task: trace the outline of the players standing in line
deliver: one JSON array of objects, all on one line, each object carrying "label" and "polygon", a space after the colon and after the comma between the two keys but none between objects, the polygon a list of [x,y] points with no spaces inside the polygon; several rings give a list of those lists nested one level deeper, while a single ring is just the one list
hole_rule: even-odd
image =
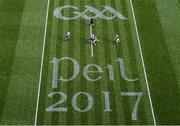
[{"label": "players standing in line", "polygon": [[65,38],[67,42],[71,37],[71,33],[69,32],[67,32]]},{"label": "players standing in line", "polygon": [[120,45],[120,38],[118,34],[117,33],[114,39],[114,41],[118,47],[119,43]]}]

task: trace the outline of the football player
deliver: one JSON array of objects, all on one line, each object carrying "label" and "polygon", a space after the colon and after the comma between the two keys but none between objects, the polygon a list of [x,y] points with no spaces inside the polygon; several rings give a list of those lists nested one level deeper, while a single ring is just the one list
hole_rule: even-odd
[{"label": "football player", "polygon": [[90,21],[90,25],[93,26],[94,26],[94,20],[91,16]]},{"label": "football player", "polygon": [[99,42],[99,40],[97,38],[96,34],[92,34],[90,37],[90,40],[95,46],[97,42]]},{"label": "football player", "polygon": [[118,34],[117,33],[114,39],[115,42],[117,46],[120,44],[120,38]]},{"label": "football player", "polygon": [[71,37],[71,33],[69,32],[67,32],[65,37],[66,41],[70,39]]}]

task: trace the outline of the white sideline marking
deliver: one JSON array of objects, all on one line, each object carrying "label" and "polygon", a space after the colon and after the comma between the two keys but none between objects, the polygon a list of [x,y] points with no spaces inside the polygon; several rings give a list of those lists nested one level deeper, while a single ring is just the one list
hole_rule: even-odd
[{"label": "white sideline marking", "polygon": [[[91,55],[93,58],[93,44],[91,40]],[[92,25],[90,25],[90,36],[92,36]]]},{"label": "white sideline marking", "polygon": [[138,42],[138,44],[140,52],[141,61],[143,66],[144,75],[145,77],[146,85],[148,93],[150,104],[153,118],[154,124],[156,126],[156,121],[154,113],[154,111],[152,103],[151,96],[150,92],[149,85],[146,72],[144,61],[142,51],[141,44],[139,36],[139,34],[137,26],[136,19],[134,11],[134,6],[133,8],[132,0],[130,0],[131,8],[133,16],[135,26],[136,34]]},{"label": "white sideline marking", "polygon": [[43,65],[44,57],[45,45],[46,41],[47,27],[48,20],[49,8],[50,0],[48,0],[47,6],[46,19],[44,32],[43,47],[41,61],[41,66],[40,71],[39,82],[38,86],[39,84],[38,88],[38,92],[37,101],[36,107],[35,120],[34,125],[36,126],[37,124],[38,109],[40,96],[41,83],[42,79],[42,73]]}]

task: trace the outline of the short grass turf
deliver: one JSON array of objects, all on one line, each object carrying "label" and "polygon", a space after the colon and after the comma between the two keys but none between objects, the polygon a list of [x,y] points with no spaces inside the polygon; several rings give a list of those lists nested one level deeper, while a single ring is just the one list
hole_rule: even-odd
[{"label": "short grass turf", "polygon": [[[50,0],[46,39],[44,55],[42,77],[39,106],[37,120],[37,124],[96,124],[114,124],[129,125],[133,124],[152,125],[154,124],[149,96],[147,90],[136,33],[131,7],[130,0],[103,0],[99,1],[83,0]],[[41,1],[17,0],[0,0],[0,124],[28,124],[33,125],[35,120],[36,105],[37,101],[42,50],[47,7],[48,0]],[[132,0],[138,28],[146,71],[150,89],[155,118],[157,124],[180,124],[179,118],[180,116],[180,88],[180,53],[179,48],[180,34],[180,7],[179,0],[150,0],[146,1],[140,0]],[[81,18],[75,20],[67,21],[57,19],[53,14],[54,9],[65,5],[73,5],[78,7],[80,12],[84,11],[84,5],[90,5],[101,11],[104,5],[110,6],[116,10],[120,11],[128,20],[121,20],[117,18],[111,20],[95,19],[95,25],[92,32],[96,34],[101,42],[94,46],[94,56],[92,59],[90,44],[86,41],[90,33],[89,25],[89,21]],[[55,57],[59,59],[63,57],[70,57],[76,60],[80,66],[80,72],[76,79],[67,82],[59,81],[57,89],[52,89],[53,65],[50,61]],[[81,91],[87,92],[93,97],[94,101],[92,108],[87,112],[76,112],[71,103],[74,94]],[[102,67],[104,72],[100,74],[94,74],[90,77],[95,78],[101,75],[102,79],[93,83],[83,77],[83,68],[88,64],[96,64]],[[53,92],[64,92],[67,96],[67,100],[60,106],[68,108],[68,112],[47,112],[46,108],[58,101],[61,96],[55,95],[51,98],[47,95]],[[131,113],[137,98],[131,97],[121,96],[121,92],[139,92],[143,93],[142,97],[138,106],[137,116],[137,120],[132,120]],[[61,74],[65,78],[72,77],[73,68],[71,62],[64,61],[59,64],[59,78]],[[133,82],[127,82],[122,78],[116,58],[121,58],[124,60],[126,73],[129,78],[137,78],[140,80]],[[111,112],[105,112],[105,103],[103,91],[109,91]],[[87,106],[87,98],[80,94],[77,100],[77,105],[82,109]],[[116,33],[120,33],[122,44],[118,47],[113,43],[113,39]],[[110,82],[108,69],[106,68],[108,64],[112,64],[115,80]],[[64,36],[67,31],[71,31],[72,37],[69,42],[64,42]],[[67,10],[62,13],[67,16],[73,16],[72,10]],[[106,12],[107,17],[111,14]]]}]

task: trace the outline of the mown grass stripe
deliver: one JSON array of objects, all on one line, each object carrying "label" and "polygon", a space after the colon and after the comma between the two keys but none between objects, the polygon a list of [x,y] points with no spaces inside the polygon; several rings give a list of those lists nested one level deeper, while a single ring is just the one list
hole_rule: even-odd
[{"label": "mown grass stripe", "polygon": [[[104,31],[105,41],[106,42],[104,50],[105,52],[105,60],[106,64],[114,64],[114,60],[115,60],[113,57],[114,54],[112,54],[114,49],[113,50],[113,46],[112,42],[113,38],[109,37],[112,36],[112,31],[111,33],[112,28],[110,24],[113,22],[105,20],[104,19],[103,27],[109,29]],[[107,78],[108,85],[107,88],[108,86],[108,91],[110,91],[110,100],[112,112],[109,112],[110,120],[110,124],[117,124],[118,121],[117,120],[121,118],[118,118],[118,114],[116,110],[117,109],[116,98],[115,94],[116,94],[115,90],[114,89],[114,84],[115,84],[114,82],[109,80],[109,78]],[[106,5],[111,6],[110,2],[107,0],[105,1]]]},{"label": "mown grass stripe", "polygon": [[[120,43],[121,48],[116,48],[117,55],[120,55],[117,57],[119,57],[123,58],[124,62],[124,64],[126,75],[129,78],[137,78],[137,76],[132,76],[133,67],[131,67],[131,61],[135,62],[133,61],[134,57],[132,56],[131,55],[128,44],[130,44],[130,42],[126,39],[132,37],[128,35],[126,31],[126,30],[130,30],[126,27],[125,28],[125,24],[128,20],[128,17],[124,12],[126,9],[122,3],[121,2],[123,1],[114,1],[115,5],[117,10],[121,9],[122,14],[126,16],[127,18],[127,20],[120,21],[116,20],[115,19],[114,28],[112,28],[120,32],[121,44]],[[134,105],[134,100],[127,97],[125,97],[121,96],[123,103],[124,114],[125,124],[131,124],[132,122],[131,115],[132,111],[132,107],[130,106]],[[119,73],[121,77],[120,82],[121,86],[121,92],[129,92],[134,91],[134,82],[129,82],[123,79],[121,74]],[[123,54],[118,54],[119,51],[117,50],[121,49],[121,53]]]},{"label": "mown grass stripe", "polygon": [[[37,99],[37,105],[38,105],[36,109],[37,115],[35,115],[35,125],[43,124],[45,120],[45,115],[46,99],[47,101],[46,97],[47,97],[46,95],[47,91],[46,89],[48,85],[48,76],[49,68],[48,70],[49,62],[50,46],[51,30],[52,24],[51,26],[52,22],[52,18],[49,18],[50,14],[49,12],[53,11],[51,10],[53,9],[46,7],[50,10],[46,10],[48,15],[46,15],[47,21],[47,29],[43,29],[48,31],[45,31],[46,34],[44,34],[44,40],[43,44],[44,48],[44,50],[42,46],[42,51],[45,51],[43,52],[42,53],[42,58],[43,56],[41,63],[43,64],[41,64],[43,68],[41,68],[42,72],[41,77],[39,86],[40,84],[38,91],[39,95]],[[49,7],[53,5],[53,2],[51,1],[47,1],[47,6],[49,6]],[[46,23],[45,26],[46,28]]]},{"label": "mown grass stripe", "polygon": [[[66,21],[62,21],[58,19],[59,29],[60,34],[56,37],[58,37],[58,42],[57,40],[58,45],[57,52],[57,57],[60,58],[67,56],[68,56],[69,50],[70,46],[69,48],[68,42],[63,41],[65,40],[65,34],[69,29],[69,21],[65,22]],[[66,107],[68,108],[68,112],[63,113],[61,112],[57,113],[57,118],[55,119],[59,120],[60,125],[61,124],[64,124],[71,123],[69,117],[72,117],[72,114],[68,115],[70,110],[70,105],[69,100],[71,99],[68,99],[66,104],[61,105],[61,106]],[[69,62],[68,64],[65,60],[65,63],[62,63],[60,68],[59,66],[59,75],[61,75],[65,78],[68,78],[69,74],[72,73],[70,69],[69,68]],[[59,81],[58,86],[59,84],[57,91],[60,91],[66,93],[68,98],[72,98],[71,97],[68,92],[71,92],[69,91],[73,89],[70,89],[67,84],[69,84],[70,83],[66,82]],[[64,1],[60,1],[60,5],[69,4],[69,0],[68,2],[67,0],[65,4]],[[67,12],[64,12],[64,14],[69,15],[69,14],[68,10]],[[69,86],[72,86],[71,83]],[[59,114],[59,119],[58,117]],[[72,32],[72,29],[71,30]],[[71,48],[72,50],[72,47]]]},{"label": "mown grass stripe", "polygon": [[[132,40],[132,45],[134,45],[135,54],[136,59],[140,59],[135,61],[139,64],[135,67],[139,68],[137,70],[139,74],[139,85],[138,83],[135,87],[135,91],[142,91],[143,93],[143,97],[141,97],[145,99],[141,99],[140,106],[139,104],[138,110],[138,114],[139,112],[138,116],[139,120],[138,118],[139,123],[138,121],[139,124],[140,122],[144,124],[153,124],[152,120],[151,109],[150,105],[149,98],[147,90],[147,89],[146,85],[145,87],[146,81],[144,77],[144,72],[142,68],[141,55],[139,53],[139,48],[137,42],[137,37],[135,33],[136,33],[135,28],[134,30],[135,25],[134,27],[134,22],[132,21],[134,21],[132,13],[131,6],[129,1],[125,1],[127,5],[128,14],[132,16],[129,16],[129,23],[130,21],[129,25],[131,26],[132,38],[133,42]],[[143,117],[147,117],[146,120],[141,120],[141,115],[142,117],[141,112],[143,115]],[[133,125],[135,123],[137,123],[133,121]],[[145,115],[147,116],[144,116]]]},{"label": "mown grass stripe", "polygon": [[[128,49],[129,55],[130,59],[129,57],[130,63],[129,63],[131,67],[131,73],[130,77],[133,78],[133,77],[135,78],[139,78],[137,70],[137,64],[135,56],[136,52],[135,54],[135,49],[134,49],[132,41],[133,41],[132,38],[132,34],[129,20],[132,20],[129,18],[128,11],[127,7],[126,2],[125,0],[122,0],[120,1],[122,5],[122,10],[123,14],[125,14],[126,15],[128,19],[123,22],[125,35],[126,35],[126,39],[125,43],[127,43],[127,45],[126,45]],[[135,86],[138,85],[139,81],[136,81],[131,84],[134,84]]]},{"label": "mown grass stripe", "polygon": [[[81,50],[80,52],[81,41],[80,36],[82,35],[80,31],[80,20],[78,19],[79,20],[74,20],[73,23],[74,23],[73,34],[73,39],[74,46],[73,50],[74,50],[73,56],[74,54],[73,58],[78,61],[78,62],[81,68],[81,60],[80,62],[81,56],[80,58]],[[73,94],[73,95],[79,91],[80,91],[81,85],[81,78],[82,76],[79,72],[79,76],[77,76],[77,78],[73,81],[72,85],[74,89]],[[76,125],[80,124],[81,122],[81,113],[74,110],[73,111],[73,112],[75,116],[74,115],[74,120],[73,124]],[[80,0],[76,0],[75,2],[74,0],[74,5],[77,6],[81,7],[80,6]],[[82,101],[78,102],[78,105],[81,106],[81,102]],[[80,99],[79,97],[78,99]]]},{"label": "mown grass stripe", "polygon": [[[78,45],[78,40],[75,38],[79,35],[77,30],[76,28],[76,24],[75,22],[77,21],[72,20],[74,21],[69,21],[69,31],[73,31],[72,34],[73,32],[72,40],[69,40],[68,45],[69,43],[68,48],[68,57],[71,57],[76,59],[77,60],[75,57],[76,57],[76,53],[80,50],[76,50],[76,49],[79,44]],[[68,96],[67,103],[69,105],[67,105],[69,109],[68,108],[67,117],[68,117],[67,120],[67,124],[74,124],[74,117],[75,113],[72,111],[74,111],[72,107],[71,101],[74,94],[74,87],[76,84],[78,79],[76,78],[75,80],[71,81],[70,80],[67,84],[67,92]],[[70,65],[72,64],[68,64],[68,76],[72,76],[73,70],[72,66]],[[70,3],[74,5],[75,5],[77,1],[73,1],[73,2]],[[70,13],[69,14],[70,16]]]},{"label": "mown grass stripe", "polygon": [[[123,10],[122,8],[123,15],[124,13],[128,19],[124,22],[124,26],[126,34],[126,40],[129,52],[130,62],[131,71],[132,75],[131,78],[139,78],[140,80],[140,75],[139,77],[137,70],[138,72],[137,67],[138,69],[135,56],[136,52],[135,54],[135,49],[134,49],[132,41],[133,41],[132,39],[132,35],[131,31],[130,24],[129,20],[131,20],[130,16],[128,15],[128,11],[126,3],[126,1],[122,0],[121,2]],[[146,112],[144,108],[144,104],[140,104],[141,105],[138,109],[138,121],[134,122],[136,123],[132,122],[135,124],[139,123],[144,124],[145,124],[146,120],[146,116],[144,116],[144,112],[145,114]],[[131,84],[134,88],[133,92],[134,90],[136,92],[142,91],[141,86],[143,86],[138,83],[141,81],[136,81]],[[140,102],[142,103],[142,101]]]},{"label": "mown grass stripe", "polygon": [[[56,41],[56,56],[59,60],[62,56],[63,58],[63,52],[62,54],[64,39],[64,32],[63,34],[64,28],[64,21],[56,18],[58,26],[58,32],[56,38],[57,38]],[[66,113],[61,112],[57,112],[59,113],[56,113],[56,124],[62,124],[62,125],[66,124]],[[58,92],[62,91],[63,92],[65,91],[63,90],[62,89],[62,85],[61,81],[58,81],[58,88],[55,90]],[[58,2],[58,4],[54,6],[57,7],[62,6],[64,3],[64,1],[62,0],[57,0]],[[58,71],[60,76],[61,74],[62,76],[63,71],[62,73],[62,67],[63,66],[59,67]],[[59,97],[55,99],[57,100],[56,101],[60,100],[59,99]],[[66,104],[61,105],[64,107],[65,107]]]},{"label": "mown grass stripe", "polygon": [[[143,2],[138,1],[133,3],[137,17],[137,23],[141,37],[142,43],[142,47],[144,51],[144,57],[147,68],[148,75],[150,83],[150,87],[152,95],[152,100],[154,107],[155,113],[157,117],[157,124],[171,124],[176,123],[176,121],[172,119],[177,119],[175,114],[172,114],[177,112],[177,106],[174,106],[178,100],[177,97],[179,94],[177,91],[178,86],[177,85],[177,81],[175,77],[175,73],[173,69],[172,70],[172,65],[169,54],[167,45],[165,43],[165,38],[163,29],[161,24],[156,6],[154,0],[151,1]],[[148,10],[147,14],[141,11],[140,11],[142,6]],[[169,107],[173,105],[173,108],[169,108]],[[172,93],[168,94],[170,93],[168,92],[174,92]],[[149,17],[153,17],[153,19],[151,18]]]},{"label": "mown grass stripe", "polygon": [[[14,61],[13,64],[10,82],[11,82],[9,89],[8,97],[7,99],[5,113],[3,119],[6,124],[33,124],[34,122],[35,108],[36,103],[37,85],[37,81],[39,77],[40,59],[41,52],[40,48],[42,47],[41,29],[43,32],[44,26],[41,27],[42,23],[44,24],[44,21],[42,22],[38,20],[37,16],[31,17],[31,14],[35,14],[34,9],[38,9],[42,11],[36,12],[36,15],[43,15],[44,13],[44,8],[42,8],[47,6],[44,3],[39,1],[37,2],[38,4],[42,3],[41,5],[41,9],[38,8],[38,6],[34,6],[30,8],[29,5],[33,3],[30,1],[26,1],[24,6],[22,19],[21,20],[21,24],[16,48]],[[30,100],[31,100],[31,104],[28,104]],[[32,19],[35,22],[31,22]],[[32,48],[32,47],[36,47],[37,48]],[[25,21],[29,20],[29,22]],[[11,21],[12,23],[12,18]],[[16,112],[18,111],[19,113]]]},{"label": "mown grass stripe", "polygon": [[[56,53],[56,57],[59,59],[63,57],[66,57],[68,54],[68,44],[65,40],[65,35],[67,31],[68,29],[69,31],[69,21],[67,21],[61,20],[56,18],[57,21],[58,19],[58,30],[57,39],[58,37],[56,44],[57,42]],[[59,77],[62,76],[64,77],[62,78],[67,78],[68,76],[68,62],[66,61],[64,61],[59,63],[59,68],[58,72]],[[58,92],[62,92],[66,94],[67,94],[67,98],[68,97],[67,90],[67,82],[64,82],[59,80],[58,83],[57,93]],[[59,124],[65,125],[66,123],[67,125],[67,112],[59,112],[59,116],[58,120]],[[57,0],[60,2],[58,3],[60,4],[56,5],[56,8],[60,6],[66,5],[66,4],[68,5],[69,4],[69,0],[65,1],[61,0]],[[69,106],[67,104],[67,100],[65,103],[61,104],[61,107],[65,107],[68,108]],[[69,15],[69,11],[68,10],[66,11],[62,11],[63,15]]]},{"label": "mown grass stripe", "polygon": [[[129,48],[127,44],[126,36],[127,36],[124,29],[125,29],[124,24],[124,22],[127,20],[120,22],[122,21],[115,20],[113,26],[112,24],[112,29],[114,29],[114,31],[120,31],[121,39],[121,46],[120,44],[122,51],[122,53],[126,55],[125,56],[121,56],[121,58],[125,59],[125,63],[126,73],[131,73],[131,68],[127,69],[128,67],[126,66],[130,66],[130,58],[129,51],[128,47]],[[132,113],[130,106],[127,106],[133,104],[134,104],[133,100],[129,100],[129,99],[123,97],[123,99],[125,106],[124,106],[126,111],[127,108],[128,110],[129,111],[124,113],[129,113],[129,115],[125,115],[125,118],[129,120],[125,122],[128,124],[131,123],[132,119],[131,118],[131,111]],[[130,82],[127,82],[121,79],[122,83],[121,82],[121,87],[125,87],[126,89],[125,91],[123,88],[121,92],[127,92],[132,90],[133,92],[134,88],[134,85],[128,83]],[[116,9],[118,10],[118,7],[122,8],[122,6],[119,1],[115,1],[110,4],[114,5],[112,4],[116,5]],[[116,52],[118,53],[119,48],[117,46],[116,50],[117,48]],[[115,57],[117,57],[116,55]],[[114,33],[115,35],[115,32]],[[129,63],[126,63],[127,62]]]},{"label": "mown grass stripe", "polygon": [[[137,90],[135,91],[138,91],[140,86],[142,93],[143,91],[143,96],[141,102],[140,102],[142,107],[137,108],[139,109],[139,116],[140,121],[144,124],[153,124],[153,121],[151,111],[148,95],[147,88],[145,85],[146,84],[144,76],[144,73],[142,67],[141,58],[139,52],[139,48],[137,42],[137,37],[135,33],[136,32],[134,28],[135,26],[133,20],[134,20],[133,18],[130,2],[125,0],[126,4],[128,15],[132,15],[127,18],[129,18],[128,22],[129,20],[130,29],[131,27],[132,44],[134,48],[135,52],[134,51],[135,55],[136,60],[137,59],[136,61],[138,74],[139,76],[139,82],[135,89]],[[141,117],[140,116],[146,116],[146,121],[141,120]],[[144,110],[145,112],[144,114],[143,112]],[[142,112],[142,115],[141,114]]]},{"label": "mown grass stripe", "polygon": [[[87,51],[85,59],[87,64],[85,65],[89,64],[93,64],[93,58],[91,56],[91,47],[90,43],[87,42],[87,40],[90,35],[90,33],[89,20],[85,20],[85,26],[83,27],[86,27],[84,39],[85,40],[84,42],[86,46],[86,53]],[[88,116],[88,120],[87,124],[91,124],[89,125],[95,124],[96,119],[95,118],[95,107],[93,104],[93,106],[89,112],[87,112]],[[87,88],[86,92],[90,93],[91,94],[94,99],[95,97],[94,90],[94,86],[95,86],[93,82],[89,81],[86,81]],[[87,0],[83,3],[86,3],[86,5],[90,5],[93,3],[89,0]],[[87,100],[87,99],[85,99],[84,101],[86,104]],[[84,4],[82,9],[84,10],[84,6],[85,6]],[[82,20],[84,20],[83,18]],[[95,55],[94,56],[95,58]]]},{"label": "mown grass stripe", "polygon": [[[121,44],[120,42],[120,47],[115,45],[114,43],[115,49],[114,54],[116,55],[112,56],[116,59],[119,58],[123,58],[124,60],[126,73],[131,73],[131,70],[129,69],[127,69],[127,65],[126,62],[129,61],[129,55],[128,48],[126,44],[127,43],[126,38],[125,30],[124,25],[125,20],[114,19],[113,25],[112,23],[111,26],[113,30],[113,37],[114,37],[116,33],[120,34]],[[122,103],[119,103],[117,110],[119,113],[117,114],[121,113],[119,118],[123,118],[121,120],[118,120],[118,122],[122,124],[122,121],[124,125],[125,124],[127,123],[127,118],[129,118],[132,116],[128,115],[124,108],[129,108],[129,100],[125,100],[127,101],[126,103],[124,99],[121,95],[121,92],[125,92],[129,91],[130,86],[128,82],[124,80],[123,79],[121,74],[120,73],[120,68],[118,63],[117,67],[119,68],[114,71],[117,73],[119,73],[118,83],[116,84],[119,85],[114,88],[119,90],[116,92],[116,96],[120,96],[115,98],[117,102],[119,98],[121,102]],[[118,11],[122,12],[122,6],[124,6],[120,4],[120,1],[112,1],[110,4],[115,6],[116,10],[120,10]],[[118,104],[118,103],[119,102],[115,103]],[[124,13],[123,14],[124,16]],[[123,114],[123,117],[122,116]]]},{"label": "mown grass stripe", "polygon": [[[87,22],[85,20],[81,19],[79,19],[80,21],[80,25],[79,23],[80,27],[79,26],[80,30],[80,37],[79,35],[80,39],[80,61],[81,71],[83,71],[83,65],[84,67],[87,63],[86,59],[86,55],[90,53],[88,51],[87,53],[86,46],[87,48],[87,44],[86,35],[87,37],[86,31],[90,30],[89,29],[87,26]],[[87,81],[83,76],[82,78],[82,73],[80,76],[81,80],[80,78],[80,84],[81,82],[80,87],[81,91],[83,91],[87,92]],[[88,123],[88,113],[81,113],[81,120],[80,124],[83,125],[89,124]],[[83,11],[83,6],[85,5],[85,1],[83,0],[81,0],[80,3],[80,11]],[[86,100],[82,99],[81,100],[81,106],[84,106],[85,103],[83,102]]]},{"label": "mown grass stripe", "polygon": [[[20,27],[22,17],[24,8],[25,2],[24,0],[20,0],[16,6],[15,6],[12,4],[9,5],[9,1],[1,1],[1,5],[0,9],[1,11],[0,16],[2,16],[3,12],[10,11],[8,12],[13,12],[13,17],[12,15],[11,18],[12,19],[6,19],[7,17],[5,19],[1,20],[0,21],[0,38],[4,38],[2,39],[0,39],[1,43],[0,42],[0,47],[4,47],[6,46],[7,38],[11,38],[11,48],[10,52],[6,53],[2,56],[0,58],[0,63],[1,61],[0,68],[0,84],[1,82],[0,89],[1,89],[0,96],[0,123],[1,123],[3,115],[4,107],[6,100],[7,93],[10,81],[11,70],[13,65],[13,59],[15,56],[15,52],[18,38]],[[11,26],[11,29],[8,29],[8,24],[5,24],[1,23],[4,20],[11,20],[16,18],[18,18],[18,19],[15,23],[15,25]],[[18,9],[19,13],[14,12],[18,7]],[[11,1],[11,2],[15,3],[17,1]],[[3,8],[6,7],[6,9]],[[7,37],[2,37],[5,36]],[[1,36],[2,35],[4,36]]]},{"label": "mown grass stripe", "polygon": [[[62,45],[62,57],[64,57],[68,56],[68,47],[69,43],[65,41],[65,34],[68,32],[69,28],[69,21],[64,21],[63,19],[63,28],[62,33],[61,35],[63,36]],[[62,62],[61,61],[60,70],[60,75],[64,77],[62,78],[68,78],[68,62],[66,61]],[[61,82],[59,82],[61,85],[61,91],[67,94],[68,99],[67,100],[65,105],[63,105],[67,107],[67,108],[71,107],[68,105],[70,96],[68,94],[68,82],[59,81]],[[68,112],[65,112],[64,115],[65,121],[64,119],[63,123],[68,124]],[[70,1],[71,0],[68,0],[64,1],[60,0],[60,2],[64,3],[60,5],[62,6],[65,5],[69,5]],[[67,8],[67,11],[63,11],[63,15],[65,15],[69,16],[69,11]],[[68,110],[69,112],[69,109]]]},{"label": "mown grass stripe", "polygon": [[[95,82],[94,83],[94,101],[95,105],[94,103],[95,109],[95,117],[96,121],[95,123],[96,125],[103,124],[104,124],[103,116],[104,118],[104,116],[108,116],[104,110],[105,109],[104,104],[103,85],[106,83],[103,83],[102,79],[103,79],[105,78],[100,79],[102,80],[99,80]],[[94,45],[94,52],[93,63],[94,63],[101,66],[102,67],[106,67],[104,66],[106,65],[102,66],[102,62],[104,61],[100,60],[103,58],[104,59],[103,53],[105,52],[102,52],[103,48],[102,49],[102,44],[104,44],[103,40],[101,40],[103,35],[102,29],[101,25],[102,27],[102,19],[96,18],[95,21],[95,26],[93,28],[94,32],[97,36],[100,41],[95,47]],[[104,5],[106,1],[102,1],[100,2],[98,1],[91,5],[94,7],[98,8],[100,11],[103,5]],[[104,72],[100,74],[99,75],[99,76],[103,76]],[[108,121],[107,119],[106,121]]]},{"label": "mown grass stripe", "polygon": [[[99,115],[101,120],[101,123],[100,121],[98,122],[99,119],[96,119],[96,124],[110,124],[109,112],[105,112],[105,103],[103,91],[109,91],[107,90],[108,82],[105,80],[108,80],[108,74],[105,67],[107,67],[107,64],[105,64],[105,60],[104,43],[105,45],[104,36],[104,30],[105,30],[103,26],[103,20],[97,18],[95,21],[95,33],[96,33],[99,40],[100,41],[95,47],[96,52],[95,53],[97,58],[95,60],[96,64],[100,65],[102,68],[104,72],[101,74],[100,74],[102,77],[103,78],[94,85],[97,85],[94,90],[97,91],[98,91],[99,99],[102,99],[95,102],[101,102],[99,106],[99,108],[97,105],[97,109],[102,108],[98,111],[95,112],[97,113],[101,113],[101,115]],[[107,4],[103,1],[99,2],[99,0],[96,4],[96,7],[99,9],[101,9],[103,5]]]},{"label": "mown grass stripe", "polygon": [[[1,52],[0,59],[1,64],[0,65],[0,80],[1,86],[0,84],[1,89],[0,96],[0,123],[3,124],[7,124],[3,122],[6,121],[8,122],[6,123],[11,123],[14,121],[10,121],[6,116],[7,115],[6,113],[7,103],[9,104],[8,96],[10,96],[12,92],[8,92],[9,88],[12,87],[11,83],[11,78],[13,70],[13,65],[15,57],[16,52],[16,48],[18,44],[18,39],[20,32],[21,21],[23,17],[25,3],[23,0],[18,3],[19,4],[13,5],[18,1],[2,1],[0,9],[0,14],[1,18],[0,25],[0,48]],[[14,20],[13,24],[8,24],[13,20]],[[12,15],[10,17],[7,15],[6,14]],[[11,3],[11,5],[8,4]]]},{"label": "mown grass stripe", "polygon": [[[165,40],[167,47],[168,45],[168,49],[170,56],[172,64],[173,65],[177,80],[179,87],[180,85],[180,69],[179,65],[180,53],[179,47],[180,49],[180,44],[178,44],[180,39],[180,29],[177,28],[180,27],[180,17],[179,10],[180,12],[180,7],[177,3],[177,1],[167,1],[165,2],[161,0],[158,1],[155,1],[157,10],[158,10],[159,15],[162,26],[165,36],[166,42]],[[171,8],[172,9],[167,9],[167,8]]]},{"label": "mown grass stripe", "polygon": [[[111,24],[110,25],[112,30],[113,28],[113,36],[115,36],[115,30],[117,34],[117,32],[120,32],[121,38],[121,42],[125,40],[126,34],[125,34],[123,29],[124,29],[123,21],[117,20],[119,19],[114,19],[115,21]],[[116,44],[115,46],[114,44],[116,52],[115,50],[114,53],[111,52],[112,57],[115,59],[119,57],[120,57],[124,59],[128,59],[128,55],[127,55],[129,52],[127,50],[127,46],[121,43],[120,47],[116,47]],[[125,91],[124,90],[123,87],[128,88],[129,91],[130,86],[126,85],[129,84],[121,78],[119,81],[118,86],[119,84],[120,82],[121,86],[119,88],[119,86],[114,87],[114,88],[116,92],[116,96],[120,95],[119,96],[120,97],[116,97],[116,101],[117,103],[115,104],[118,104],[118,99],[121,99],[122,102],[122,96],[121,98],[120,93]],[[119,10],[119,7],[122,8],[120,3],[116,3],[119,1],[114,2],[112,0],[111,3],[112,7],[114,5],[117,10]],[[123,116],[124,112],[124,109],[123,111],[121,107],[118,107],[117,110],[121,112],[118,113],[118,120],[119,118],[119,113],[122,113]],[[124,119],[119,120],[117,121],[122,124],[123,121],[124,123]],[[119,69],[117,69],[114,71],[117,72],[118,74],[120,68],[118,67],[120,66],[116,66],[119,68]],[[130,69],[127,69],[125,70],[131,73]],[[129,102],[125,104],[126,106],[127,108],[127,106],[129,103]],[[119,106],[123,105],[121,104],[123,103],[121,102]],[[132,116],[126,116],[130,118]],[[123,54],[126,54],[124,57],[123,56]],[[127,68],[126,66],[128,65],[125,65],[126,69]],[[119,53],[120,51],[121,53],[121,54]],[[121,76],[121,74],[118,75]],[[118,57],[116,56],[119,55]],[[111,50],[113,50],[112,48]],[[126,118],[125,116],[124,118]],[[112,55],[113,54],[115,55]],[[120,117],[121,119],[121,116]]]},{"label": "mown grass stripe", "polygon": [[[178,101],[180,101],[180,66],[179,68],[180,60],[180,49],[179,51],[180,46],[179,42],[180,38],[180,28],[179,30],[180,24],[180,12],[179,14],[180,8],[180,4],[177,4],[177,1],[168,1],[164,2],[163,0],[158,0],[160,1],[155,1],[157,10],[158,10],[160,21],[162,25],[162,28],[164,32],[165,38],[166,39],[165,42],[169,52],[173,70],[175,73],[175,74],[177,81],[177,85],[176,89],[178,94],[176,95],[177,101]],[[178,119],[180,111],[180,109],[176,109],[176,113],[179,113],[175,116],[177,117],[170,121],[172,122],[176,122],[176,124],[180,124],[180,120]],[[180,106],[180,103],[178,102],[177,102],[175,108],[179,108],[177,106]],[[167,9],[167,8],[171,8],[172,9]]]},{"label": "mown grass stripe", "polygon": [[[59,55],[57,55],[57,50],[60,50],[61,51],[62,46],[58,46],[62,44],[62,41],[58,41],[61,40],[59,36],[58,35],[61,31],[63,29],[59,28],[59,24],[60,20],[57,19],[53,14],[54,9],[59,5],[59,1],[58,0],[54,0],[53,3],[54,3],[52,7],[51,5],[52,10],[51,13],[52,22],[51,33],[52,34],[51,37],[50,41],[51,41],[50,49],[51,47],[50,52],[51,52],[49,56],[50,57],[48,62],[49,62],[49,70],[50,68],[48,83],[47,90],[49,90],[48,93],[57,92],[59,92],[59,90],[61,86],[62,85],[58,85],[58,88],[52,89],[52,80],[53,76],[52,78],[53,72],[53,64],[49,61],[52,61],[54,57],[59,57]],[[60,112],[49,112],[51,113],[45,112],[49,114],[48,115],[51,115],[51,124],[54,125],[55,125],[59,124],[59,120]],[[51,101],[51,105],[57,102],[58,100],[59,102],[59,97],[60,97],[59,95],[55,95],[52,99]],[[50,98],[47,100],[50,101]],[[50,116],[47,116],[49,117],[50,117]],[[61,53],[60,54],[61,56]]]}]

